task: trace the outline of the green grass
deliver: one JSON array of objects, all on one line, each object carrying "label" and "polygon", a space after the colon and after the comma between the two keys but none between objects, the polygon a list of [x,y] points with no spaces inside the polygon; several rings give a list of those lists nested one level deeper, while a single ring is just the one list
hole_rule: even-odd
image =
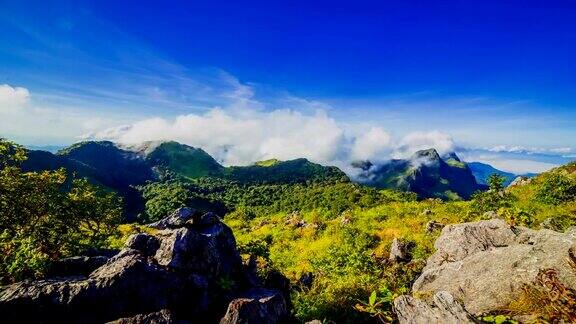
[{"label": "green grass", "polygon": [[[303,287],[293,293],[294,311],[299,320],[304,321],[320,318],[332,320],[339,323],[369,322],[374,318],[360,311],[363,307],[355,307],[361,300],[365,304],[372,292],[377,291],[379,296],[389,294],[393,296],[409,293],[411,284],[421,269],[425,259],[434,252],[434,243],[440,233],[426,233],[426,224],[432,220],[446,224],[458,223],[483,219],[485,210],[472,201],[453,201],[426,200],[422,201],[394,201],[363,208],[353,208],[337,213],[328,213],[320,209],[305,210],[295,213],[290,211],[267,213],[261,209],[249,219],[233,212],[224,219],[233,230],[240,246],[260,242],[268,250],[266,262],[260,263],[264,267],[272,267],[278,269],[298,287],[298,280],[304,274],[310,272],[316,276],[311,287]],[[515,224],[537,228],[548,219],[558,220],[555,224],[560,231],[576,224],[576,201],[572,200],[561,204],[551,205],[535,198],[549,176],[544,175],[535,179],[531,185],[509,189],[509,204],[495,210],[502,217]],[[400,265],[390,264],[387,259],[393,238],[401,238],[415,243],[412,263]],[[552,172],[560,172],[574,178],[576,174],[576,167],[568,166]],[[390,303],[382,305],[380,312],[392,316]]]},{"label": "green grass", "polygon": [[446,159],[445,162],[449,165],[453,167],[464,168],[466,167],[466,164],[464,162],[458,161],[454,159],[450,158],[451,159]]},{"label": "green grass", "polygon": [[269,159],[267,160],[259,161],[254,164],[254,165],[262,167],[268,167],[273,166],[281,162],[280,160],[276,159]]}]

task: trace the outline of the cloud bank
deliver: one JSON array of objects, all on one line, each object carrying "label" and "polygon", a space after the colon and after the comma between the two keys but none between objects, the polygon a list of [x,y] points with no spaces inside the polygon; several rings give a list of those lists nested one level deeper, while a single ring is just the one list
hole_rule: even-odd
[{"label": "cloud bank", "polygon": [[264,112],[260,111],[245,111],[239,112],[215,108],[203,114],[191,114],[179,116],[173,119],[157,118],[146,119],[132,124],[108,129],[91,134],[88,138],[112,140],[127,145],[132,145],[148,141],[174,140],[189,145],[202,148],[226,165],[246,165],[256,161],[274,158],[285,160],[303,157],[319,163],[340,165],[355,160],[387,160],[393,157],[405,157],[419,149],[435,147],[442,151],[450,150],[455,146],[450,136],[441,132],[416,133],[397,139],[383,129],[375,126],[364,129],[355,129],[354,132],[347,131],[345,127],[322,110],[307,114],[299,111],[283,109]]},{"label": "cloud bank", "polygon": [[[461,153],[450,134],[440,131],[421,131],[398,135],[391,132],[375,123],[349,124],[330,115],[331,107],[322,103],[289,96],[279,98],[272,104],[254,99],[253,89],[231,78],[230,83],[237,83],[228,95],[231,103],[224,106],[191,113],[185,113],[172,117],[150,117],[129,114],[125,116],[71,106],[55,105],[32,96],[26,88],[0,84],[0,137],[7,137],[25,144],[67,144],[83,139],[110,140],[129,146],[148,141],[160,141],[173,140],[203,149],[225,165],[244,165],[271,158],[286,160],[304,157],[314,162],[338,166],[348,173],[353,174],[349,162],[357,160],[369,160],[376,163],[395,158],[407,158],[420,149],[434,148],[442,154],[454,151]],[[462,153],[461,157],[468,161],[486,162],[504,170],[519,173],[544,171],[564,161],[538,160],[534,150],[512,146],[500,146],[489,149],[479,150],[481,154]],[[546,149],[546,153],[565,158],[574,151],[568,147],[561,147],[554,149]],[[282,109],[270,109],[274,106],[287,107]]]}]

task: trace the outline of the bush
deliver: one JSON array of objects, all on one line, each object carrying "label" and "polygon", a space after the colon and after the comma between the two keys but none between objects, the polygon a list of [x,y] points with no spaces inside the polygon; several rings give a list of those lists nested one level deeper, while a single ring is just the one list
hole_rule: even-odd
[{"label": "bush", "polygon": [[9,282],[27,277],[37,277],[42,275],[51,261],[78,253],[89,247],[101,247],[106,245],[108,237],[116,233],[116,227],[121,218],[120,202],[113,193],[102,191],[90,184],[86,180],[69,177],[64,169],[40,172],[23,172],[20,168],[20,163],[26,159],[26,153],[23,148],[0,139],[0,282]]},{"label": "bush", "polygon": [[553,172],[542,175],[539,180],[540,184],[539,188],[536,193],[536,198],[541,202],[555,205],[576,200],[576,180],[562,174]]}]

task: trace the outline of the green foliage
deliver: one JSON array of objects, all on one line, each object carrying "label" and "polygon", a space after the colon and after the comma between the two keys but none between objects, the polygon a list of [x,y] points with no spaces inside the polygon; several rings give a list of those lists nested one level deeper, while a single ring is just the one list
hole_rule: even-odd
[{"label": "green foliage", "polygon": [[383,322],[392,322],[393,318],[391,310],[393,301],[395,297],[393,293],[388,289],[384,288],[380,297],[376,290],[372,291],[369,297],[367,302],[361,302],[355,306],[356,310],[367,313]]},{"label": "green foliage", "polygon": [[270,244],[270,238],[268,237],[264,239],[260,239],[249,241],[243,244],[238,244],[238,250],[240,254],[252,255],[258,257],[260,257],[267,261],[271,260],[270,259],[270,254],[268,245]]},{"label": "green foliage", "polygon": [[64,170],[37,172],[23,172],[20,168],[20,164],[25,158],[25,152],[21,147],[0,139],[0,160],[2,164],[0,171],[0,281],[7,282],[31,276],[39,276],[43,273],[50,261],[77,253],[86,248],[104,246],[109,236],[114,234],[121,217],[121,209],[118,201],[114,194],[99,190],[83,179],[70,179]]},{"label": "green foliage", "polygon": [[[236,212],[227,215],[225,220],[233,229],[242,252],[262,255],[269,260],[268,265],[279,270],[293,281],[298,290],[293,293],[294,313],[302,321],[321,318],[340,323],[354,323],[369,322],[380,317],[371,312],[365,312],[356,307],[360,301],[367,301],[373,290],[377,292],[378,300],[407,293],[411,284],[423,267],[423,262],[413,262],[405,264],[393,264],[386,262],[392,238],[401,237],[416,243],[414,257],[425,258],[433,251],[434,236],[424,233],[425,224],[432,218],[441,221],[456,221],[461,210],[468,204],[460,201],[456,206],[436,201],[385,201],[370,207],[361,208],[357,206],[335,216],[327,217],[320,210],[310,210],[297,213],[288,212],[268,213],[262,209],[251,213],[250,217],[239,217]],[[380,302],[374,310],[385,317],[392,314],[391,303]],[[312,286],[303,286],[298,283],[301,275],[312,272],[314,276]],[[432,214],[423,213],[427,209],[434,209]]]},{"label": "green foliage", "polygon": [[[292,293],[295,316],[302,321],[321,319],[340,323],[393,322],[392,301],[396,296],[409,293],[412,283],[422,270],[426,259],[435,250],[433,245],[439,233],[427,233],[425,227],[430,220],[447,224],[481,219],[490,216],[485,212],[493,211],[513,225],[536,227],[541,225],[562,230],[576,223],[576,203],[574,197],[575,163],[536,177],[530,184],[505,189],[501,178],[496,176],[489,178],[490,190],[474,194],[471,201],[462,201],[450,185],[467,186],[459,181],[470,173],[454,158],[448,160],[449,173],[430,170],[421,185],[437,184],[431,190],[452,201],[433,199],[417,201],[414,193],[375,189],[350,182],[336,169],[324,167],[302,159],[285,162],[270,160],[246,167],[224,168],[208,160],[199,151],[174,143],[169,143],[147,158],[162,171],[160,182],[147,182],[139,188],[146,202],[141,222],[155,221],[182,206],[218,212],[233,230],[242,256],[257,265],[257,274],[263,278],[277,270],[288,277],[295,288]],[[26,154],[20,147],[0,141],[0,254],[0,273],[3,282],[41,275],[52,259],[73,254],[88,246],[120,246],[131,233],[151,230],[144,226],[129,224],[119,225],[117,234],[113,235],[118,212],[112,195],[95,189],[83,180],[73,180],[63,171],[24,173],[17,167]],[[393,238],[398,238],[414,243],[413,261],[406,263],[393,263],[387,260]],[[222,277],[214,288],[225,297],[236,283]],[[507,318],[495,315],[481,319],[488,322],[507,323]],[[406,169],[408,165],[392,163],[390,173]],[[312,282],[304,283],[300,278],[310,273],[314,276]],[[73,149],[67,155],[79,158],[83,156]],[[113,164],[106,164],[107,170],[112,171]],[[413,170],[406,177],[415,176]],[[95,146],[109,147],[104,143]]]},{"label": "green foliage", "polygon": [[495,173],[495,174],[490,175],[487,180],[487,184],[489,185],[489,189],[497,192],[503,190],[504,188],[505,177]]},{"label": "green foliage", "polygon": [[169,183],[165,184],[161,183],[155,183],[144,187],[143,197],[146,201],[145,206],[145,210],[148,217],[142,221],[149,222],[154,222],[166,216],[176,209],[182,207],[186,207],[190,199],[190,191],[176,184]]},{"label": "green foliage", "polygon": [[254,164],[254,165],[264,167],[269,167],[277,164],[282,162],[276,159],[269,159],[267,160],[259,161]]},{"label": "green foliage", "polygon": [[518,323],[517,321],[510,319],[508,316],[500,314],[498,315],[488,315],[479,317],[479,320],[484,323],[505,324],[514,324]]},{"label": "green foliage", "polygon": [[202,178],[186,181],[169,181],[158,183],[152,183],[141,187],[146,203],[145,213],[141,221],[145,222],[154,221],[164,217],[176,208],[184,206],[188,206],[203,210],[210,210],[223,215],[227,212],[232,212],[230,217],[250,219],[257,213],[304,211],[316,210],[321,212],[325,219],[333,218],[348,210],[359,207],[370,207],[392,201],[412,201],[416,199],[415,194],[398,192],[389,190],[377,190],[349,182],[312,182],[304,184],[247,184],[216,178]]},{"label": "green foliage", "polygon": [[347,176],[338,168],[325,166],[311,162],[305,159],[296,159],[288,161],[278,161],[270,160],[250,166],[237,167],[237,166],[226,168],[223,178],[234,181],[246,184],[284,184],[314,182],[334,182],[349,181]]},{"label": "green foliage", "polygon": [[560,173],[553,172],[542,176],[539,180],[540,186],[536,194],[536,198],[541,201],[548,204],[560,204],[576,200],[576,179]]},{"label": "green foliage", "polygon": [[[563,230],[576,222],[576,202],[570,201],[555,206],[534,198],[541,188],[545,173],[527,185],[504,189],[500,181],[494,181],[491,190],[476,193],[471,201],[444,202],[437,200],[416,201],[413,196],[390,191],[368,191],[363,187],[350,184],[304,184],[287,186],[279,192],[269,187],[239,190],[241,199],[227,201],[243,204],[223,219],[232,227],[243,252],[261,255],[268,260],[267,266],[272,266],[290,278],[297,290],[293,294],[294,313],[299,320],[304,321],[320,318],[341,323],[372,322],[376,319],[389,321],[388,315],[393,316],[389,298],[408,293],[413,282],[421,272],[427,258],[434,250],[433,244],[439,233],[430,234],[425,231],[426,224],[432,220],[446,224],[483,219],[487,211],[493,211],[513,225],[519,226],[538,227],[547,219],[547,224]],[[391,242],[396,237],[415,243],[412,262],[396,264],[387,262]],[[299,284],[300,276],[312,272],[315,278],[310,288]],[[508,323],[502,317],[484,318],[484,321]],[[233,196],[237,191],[222,190]],[[255,196],[246,195],[252,189]],[[374,291],[377,299],[370,298]]]},{"label": "green foliage", "polygon": [[507,208],[511,207],[514,201],[515,201],[515,197],[508,192],[503,190],[494,190],[490,189],[490,190],[482,192],[478,192],[471,196],[471,202],[472,200],[471,211],[478,216],[489,211],[496,211]]}]

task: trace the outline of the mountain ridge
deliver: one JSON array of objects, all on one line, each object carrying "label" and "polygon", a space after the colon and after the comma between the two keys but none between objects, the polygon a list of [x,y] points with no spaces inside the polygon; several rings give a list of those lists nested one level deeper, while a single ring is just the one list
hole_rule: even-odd
[{"label": "mountain ridge", "polygon": [[39,171],[66,168],[69,174],[87,178],[92,182],[118,193],[124,200],[127,215],[136,215],[143,210],[144,201],[138,187],[148,183],[176,179],[187,181],[203,178],[215,178],[238,182],[245,185],[258,184],[289,184],[322,181],[350,181],[346,174],[336,167],[319,165],[302,158],[286,161],[268,161],[265,165],[257,164],[246,166],[224,167],[202,149],[171,141],[156,143],[143,143],[143,145],[132,147],[124,147],[109,141],[87,141],[74,144],[55,153],[28,150],[28,158],[23,164],[24,171]]},{"label": "mountain ridge", "polygon": [[463,199],[469,199],[474,192],[485,189],[484,185],[478,184],[467,164],[461,161],[459,157],[453,152],[441,156],[434,148],[415,152],[409,159],[395,159],[379,164],[374,164],[369,161],[358,162],[351,164],[355,168],[361,168],[356,178],[360,183],[382,189],[398,189],[416,192],[420,198]]},{"label": "mountain ridge", "polygon": [[303,158],[285,161],[274,159],[256,162],[247,166],[224,166],[202,149],[172,141],[158,142],[146,142],[136,146],[127,147],[108,141],[88,141],[74,144],[54,154],[42,151],[29,151],[30,158],[24,164],[24,169],[32,171],[51,170],[63,167],[81,177],[86,177],[96,183],[118,192],[125,198],[128,210],[136,212],[142,204],[142,198],[136,187],[152,182],[175,178],[187,181],[202,178],[215,178],[238,182],[245,185],[258,184],[287,184],[313,182],[352,181],[379,189],[391,189],[416,192],[420,198],[467,199],[476,191],[486,189],[485,184],[477,180],[469,164],[464,162],[453,152],[441,155],[433,148],[416,152],[408,159],[394,159],[384,163],[374,164],[369,161],[359,161],[352,163],[352,167],[358,172],[358,176],[350,178],[338,167],[320,165]]},{"label": "mountain ridge", "polygon": [[519,176],[529,177],[529,178],[533,177],[537,175],[536,173],[531,173],[519,174],[503,171],[496,168],[488,164],[480,162],[471,162],[467,163],[478,182],[478,183],[482,184],[487,185],[487,180],[490,175],[495,174],[504,177],[504,185],[507,186],[515,179]]}]

